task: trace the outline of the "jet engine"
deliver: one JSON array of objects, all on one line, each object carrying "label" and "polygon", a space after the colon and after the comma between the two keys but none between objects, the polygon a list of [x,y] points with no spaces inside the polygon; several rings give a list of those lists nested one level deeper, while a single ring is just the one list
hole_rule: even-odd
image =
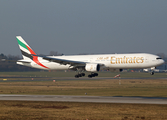
[{"label": "jet engine", "polygon": [[91,72],[96,72],[100,70],[100,65],[98,64],[87,64],[86,63],[85,70]]}]

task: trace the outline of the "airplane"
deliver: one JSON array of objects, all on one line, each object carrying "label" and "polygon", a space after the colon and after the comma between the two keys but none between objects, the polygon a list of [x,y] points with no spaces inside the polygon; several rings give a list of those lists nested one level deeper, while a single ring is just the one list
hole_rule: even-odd
[{"label": "airplane", "polygon": [[[147,68],[154,68],[163,64],[164,64],[164,60],[160,57],[156,55],[146,53],[142,53],[122,54],[107,54],[87,55],[75,55],[69,56],[71,55],[65,56],[66,55],[60,56],[41,56],[36,54],[32,49],[24,40],[21,36],[16,36],[17,41],[23,57],[23,59],[17,61],[17,64],[34,68],[48,70],[72,70],[77,71],[77,73],[74,78],[78,78],[84,76],[85,76],[85,71],[89,72],[91,73],[87,76],[90,78],[97,76],[98,76],[98,72],[101,70],[109,70],[112,72],[116,71],[120,71],[120,73],[123,69],[140,68],[142,69]],[[154,71],[151,71],[152,75],[154,74]]]}]

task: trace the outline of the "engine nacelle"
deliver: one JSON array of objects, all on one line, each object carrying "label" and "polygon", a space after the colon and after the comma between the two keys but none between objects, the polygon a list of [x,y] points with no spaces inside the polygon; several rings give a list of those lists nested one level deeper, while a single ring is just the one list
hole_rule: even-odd
[{"label": "engine nacelle", "polygon": [[85,70],[91,72],[96,72],[100,70],[100,65],[98,64],[87,64],[86,63]]}]

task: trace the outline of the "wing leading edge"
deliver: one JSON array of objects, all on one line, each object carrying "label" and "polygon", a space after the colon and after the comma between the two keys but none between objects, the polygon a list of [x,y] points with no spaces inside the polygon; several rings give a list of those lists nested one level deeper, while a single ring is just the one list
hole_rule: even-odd
[{"label": "wing leading edge", "polygon": [[47,60],[51,62],[55,62],[63,65],[67,65],[68,64],[72,66],[85,66],[87,62],[76,61],[63,59],[55,58],[46,56],[32,55],[35,56],[41,57],[45,60]]}]

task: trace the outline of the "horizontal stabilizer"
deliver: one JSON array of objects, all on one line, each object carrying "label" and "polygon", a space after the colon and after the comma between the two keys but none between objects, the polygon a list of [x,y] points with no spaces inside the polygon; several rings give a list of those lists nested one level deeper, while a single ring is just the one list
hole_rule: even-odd
[{"label": "horizontal stabilizer", "polygon": [[29,61],[22,59],[24,60],[19,60],[16,62],[27,63],[31,63],[33,61]]}]

